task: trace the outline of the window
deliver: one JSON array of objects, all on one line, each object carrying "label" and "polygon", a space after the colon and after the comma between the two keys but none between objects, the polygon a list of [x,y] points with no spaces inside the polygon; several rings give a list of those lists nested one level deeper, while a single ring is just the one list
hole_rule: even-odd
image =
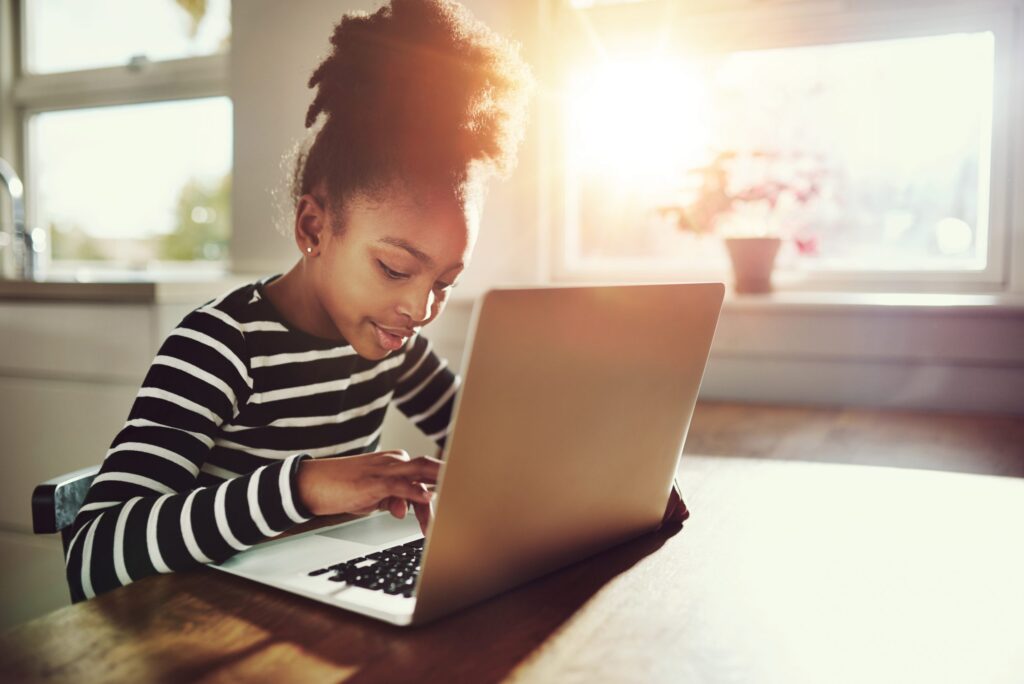
[{"label": "window", "polygon": [[[95,108],[52,111],[38,114],[30,118],[28,142],[34,158],[31,186],[35,189],[36,224],[48,228],[54,262],[102,259],[142,269],[153,260],[220,260],[225,258],[229,225],[231,146],[231,109],[227,98],[221,97]],[[81,182],[94,176],[97,182]]]},{"label": "window", "polygon": [[232,110],[226,94],[226,55],[230,39],[230,6],[227,0],[100,0],[84,3],[73,0],[33,0],[13,3],[11,10],[18,19],[17,50],[3,56],[18,66],[4,71],[13,81],[13,98],[3,118],[6,137],[15,141],[0,153],[19,160],[26,191],[27,225],[45,230],[48,246],[41,269],[48,275],[90,277],[109,271],[159,273],[224,270],[229,235],[232,149]]},{"label": "window", "polygon": [[[604,276],[651,278],[721,277],[727,267],[722,243],[713,236],[680,230],[680,224],[713,224],[717,234],[777,234],[785,239],[780,265],[791,283],[814,286],[915,283],[926,289],[998,288],[1006,277],[1004,248],[1010,228],[1007,207],[1007,146],[1008,31],[1013,22],[999,14],[879,13],[866,16],[807,10],[810,4],[770,3],[776,9],[685,16],[662,11],[672,3],[636,3],[568,9],[563,18],[583,36],[565,61],[562,142],[564,190],[558,263],[563,278]],[[734,200],[727,211],[698,213],[706,176],[719,172]]]}]

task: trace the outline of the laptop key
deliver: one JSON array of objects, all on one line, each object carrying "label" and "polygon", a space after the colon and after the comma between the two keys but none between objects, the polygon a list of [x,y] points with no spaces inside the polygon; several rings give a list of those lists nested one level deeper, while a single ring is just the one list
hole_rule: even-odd
[{"label": "laptop key", "polygon": [[334,571],[327,579],[333,582],[344,583],[372,590],[379,590],[391,595],[413,596],[416,578],[420,568],[423,546],[425,540],[421,538],[401,545],[385,549],[309,572],[309,576],[318,576]]}]

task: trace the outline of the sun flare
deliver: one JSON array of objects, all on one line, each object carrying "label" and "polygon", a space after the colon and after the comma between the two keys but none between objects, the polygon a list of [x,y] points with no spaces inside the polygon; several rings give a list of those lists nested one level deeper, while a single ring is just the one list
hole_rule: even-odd
[{"label": "sun flare", "polygon": [[578,68],[572,73],[569,84],[566,128],[570,157],[586,171],[610,174],[642,182],[700,162],[709,141],[705,87],[696,69],[682,59],[659,56],[610,59],[599,64]]}]

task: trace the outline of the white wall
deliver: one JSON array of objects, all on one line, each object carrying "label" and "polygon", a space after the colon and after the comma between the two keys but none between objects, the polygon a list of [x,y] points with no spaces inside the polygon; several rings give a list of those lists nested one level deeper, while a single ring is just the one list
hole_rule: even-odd
[{"label": "white wall", "polygon": [[947,411],[1024,413],[1024,312],[1015,306],[957,306],[957,298],[904,297],[905,303],[897,304],[880,295],[847,296],[842,303],[807,295],[777,296],[773,302],[726,301],[700,396],[706,399]]}]

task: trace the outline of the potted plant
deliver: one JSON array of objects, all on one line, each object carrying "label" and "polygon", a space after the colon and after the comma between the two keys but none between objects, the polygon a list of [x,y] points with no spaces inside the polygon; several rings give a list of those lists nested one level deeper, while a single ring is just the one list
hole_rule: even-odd
[{"label": "potted plant", "polygon": [[729,150],[717,153],[709,164],[688,171],[680,203],[658,207],[659,212],[674,218],[679,229],[698,234],[718,234],[722,237],[733,267],[735,291],[742,293],[769,292],[775,261],[784,237],[791,238],[800,254],[816,252],[816,239],[797,235],[797,228],[787,215],[819,195],[823,168],[818,161],[801,155],[786,155],[776,152],[755,151],[743,154]]}]

